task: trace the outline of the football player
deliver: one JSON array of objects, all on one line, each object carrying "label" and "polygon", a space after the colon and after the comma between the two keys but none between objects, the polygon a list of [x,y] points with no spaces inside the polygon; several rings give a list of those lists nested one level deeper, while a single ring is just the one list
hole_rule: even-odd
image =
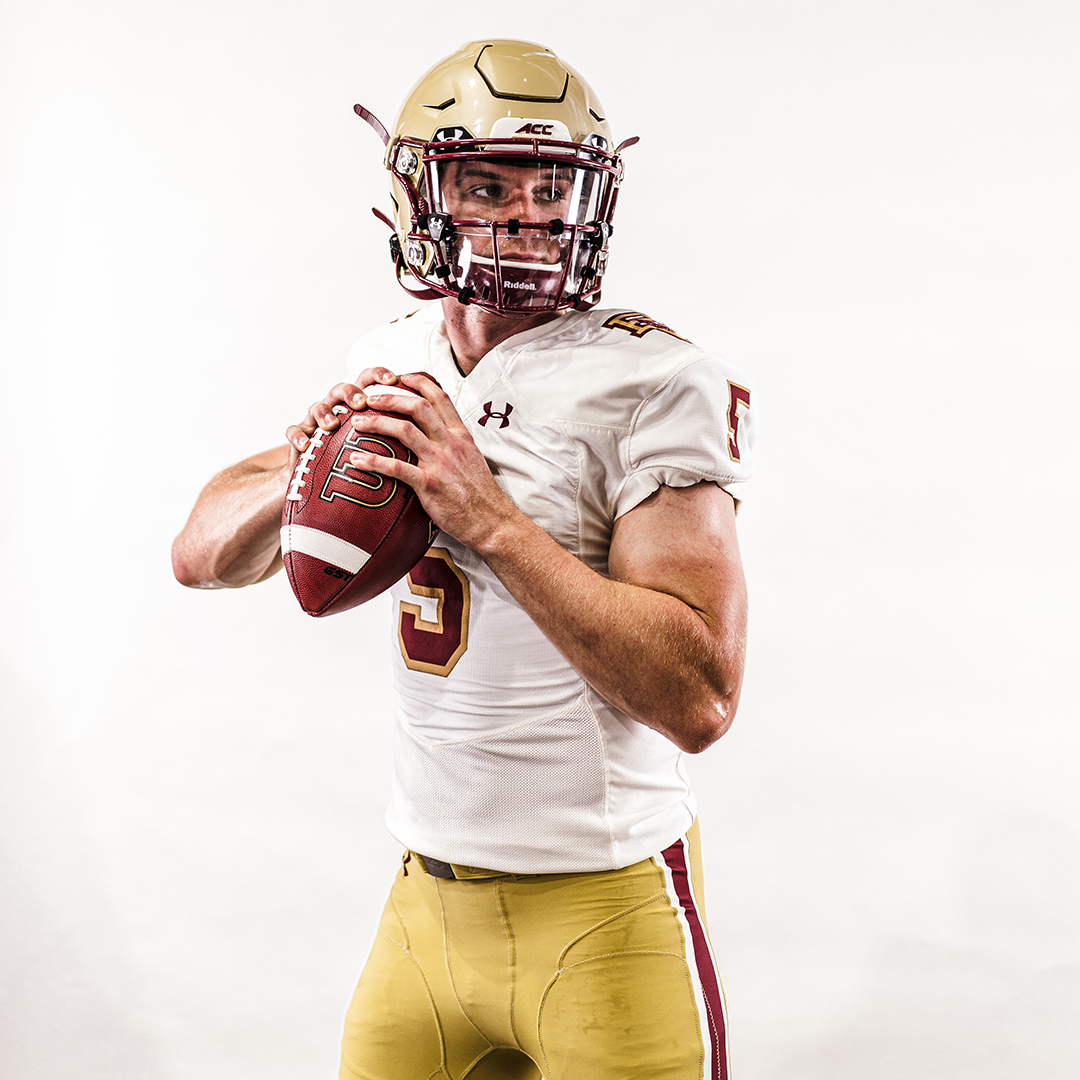
[{"label": "football player", "polygon": [[[406,851],[346,1019],[340,1075],[344,1080],[495,1078],[720,1080],[727,1077],[726,1021],[702,905],[695,804],[682,759],[719,739],[734,718],[742,681],[746,601],[734,513],[750,471],[756,399],[745,374],[644,313],[597,306],[623,164],[599,101],[584,80],[546,48],[520,41],[489,40],[467,44],[425,75],[408,97],[391,134],[362,106],[356,110],[384,139],[394,205],[392,250],[400,282],[430,304],[358,341],[351,356],[356,381],[337,385],[286,432],[287,444],[220,473],[204,490],[173,550],[177,578],[195,587],[244,586],[281,569],[280,510],[294,464],[318,428],[336,428],[335,404],[349,403],[356,432],[396,436],[416,454],[416,464],[356,452],[352,465],[411,484],[440,532],[429,552],[393,590],[396,694],[393,792],[386,823]],[[379,388],[396,382],[417,393],[386,399]]]}]

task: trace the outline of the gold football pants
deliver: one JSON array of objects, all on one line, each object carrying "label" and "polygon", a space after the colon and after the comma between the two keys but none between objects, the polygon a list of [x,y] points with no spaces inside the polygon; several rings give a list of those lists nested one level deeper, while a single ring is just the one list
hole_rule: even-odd
[{"label": "gold football pants", "polygon": [[658,856],[619,870],[584,874],[512,875],[457,866],[450,880],[425,872],[421,857],[407,854],[387,902],[376,940],[346,1016],[340,1080],[624,1080],[728,1080],[724,1000],[704,923],[696,826]]}]

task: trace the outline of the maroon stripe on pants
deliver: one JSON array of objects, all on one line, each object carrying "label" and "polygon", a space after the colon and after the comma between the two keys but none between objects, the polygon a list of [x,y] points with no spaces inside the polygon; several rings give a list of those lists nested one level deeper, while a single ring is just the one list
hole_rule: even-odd
[{"label": "maroon stripe on pants", "polygon": [[683,841],[679,840],[661,853],[671,872],[677,895],[691,932],[693,954],[707,1010],[713,1051],[711,1080],[728,1080],[725,1021],[722,994],[709,947],[705,929],[694,901]]}]

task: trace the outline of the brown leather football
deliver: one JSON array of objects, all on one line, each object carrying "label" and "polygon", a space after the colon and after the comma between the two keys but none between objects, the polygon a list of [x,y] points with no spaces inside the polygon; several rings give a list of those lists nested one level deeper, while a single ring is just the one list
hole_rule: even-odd
[{"label": "brown leather football", "polygon": [[284,563],[292,589],[304,611],[314,616],[330,615],[355,607],[383,592],[411,570],[429,549],[436,530],[412,488],[397,480],[358,469],[348,461],[352,451],[361,450],[414,462],[416,456],[394,437],[356,432],[348,422],[353,410],[337,406],[342,423],[332,433],[317,429],[304,453],[299,457],[283,506],[281,540]]}]

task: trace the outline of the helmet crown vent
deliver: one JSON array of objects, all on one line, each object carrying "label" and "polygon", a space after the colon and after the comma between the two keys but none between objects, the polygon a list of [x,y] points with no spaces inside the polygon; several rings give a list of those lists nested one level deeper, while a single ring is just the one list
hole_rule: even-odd
[{"label": "helmet crown vent", "polygon": [[529,51],[522,50],[520,42],[498,41],[485,46],[477,58],[475,67],[486,83],[493,96],[505,99],[545,102],[560,102],[564,100],[570,74],[554,54],[538,45]]}]

